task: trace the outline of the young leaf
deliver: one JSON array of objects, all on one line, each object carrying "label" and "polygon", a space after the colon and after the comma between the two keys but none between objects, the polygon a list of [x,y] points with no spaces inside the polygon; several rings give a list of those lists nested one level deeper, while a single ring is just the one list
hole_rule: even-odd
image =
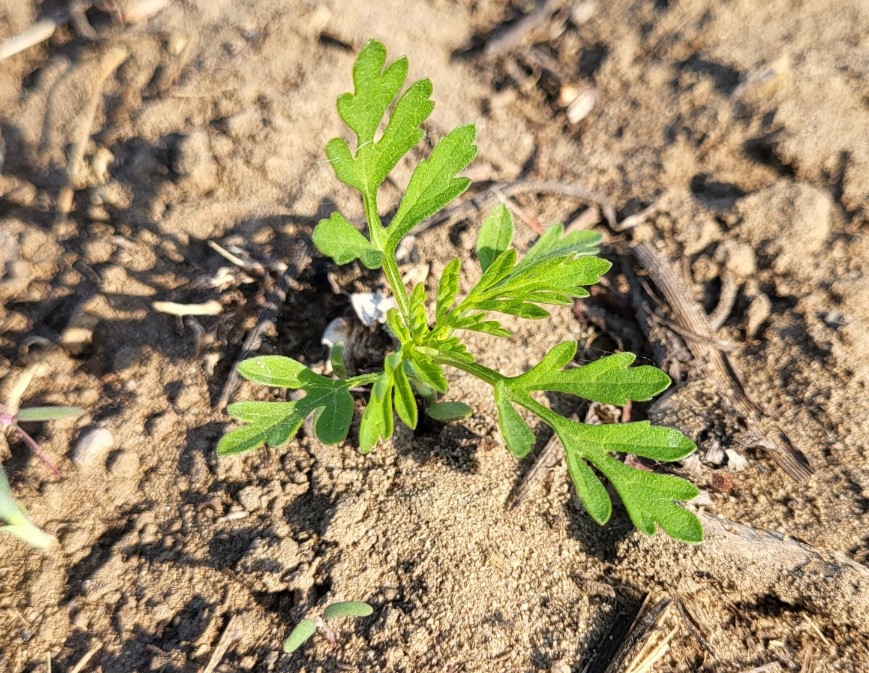
[{"label": "young leaf", "polygon": [[519,459],[528,454],[535,441],[535,435],[513,406],[509,394],[504,386],[500,384],[495,389],[495,399],[498,416],[499,429],[511,453]]},{"label": "young leaf", "polygon": [[550,226],[526,254],[517,266],[517,270],[535,264],[547,257],[556,256],[592,256],[598,253],[601,240],[600,234],[585,230],[571,232],[565,235],[562,223]]},{"label": "young leaf", "polygon": [[16,420],[20,422],[38,422],[56,420],[67,418],[77,418],[85,414],[84,410],[78,407],[52,406],[45,406],[41,407],[32,407],[20,410],[15,416]]},{"label": "young leaf", "polygon": [[429,387],[442,394],[447,392],[448,384],[445,376],[440,366],[433,361],[431,357],[414,349],[410,355],[410,364],[416,377]]},{"label": "young leaf", "polygon": [[465,419],[472,415],[473,411],[469,406],[463,403],[451,401],[453,402],[439,402],[429,405],[426,409],[427,415],[436,420],[445,423]]},{"label": "young leaf", "polygon": [[484,220],[477,238],[476,250],[483,272],[487,269],[495,259],[511,245],[514,233],[514,222],[512,214],[507,206],[503,204],[499,204],[492,209]]},{"label": "young leaf", "polygon": [[392,63],[384,72],[386,50],[383,44],[375,40],[370,40],[360,52],[353,66],[354,94],[346,93],[338,97],[337,105],[340,116],[351,129],[355,131],[359,146],[373,141],[380,121],[404,83],[408,70],[407,58],[401,58]]},{"label": "young leaf", "polygon": [[338,602],[330,604],[323,612],[323,619],[328,620],[343,617],[365,617],[373,614],[373,607],[364,602],[358,601],[348,601],[344,602]]},{"label": "young leaf", "polygon": [[570,341],[562,343],[550,350],[540,363],[519,377],[513,385],[513,389],[556,391],[607,404],[624,405],[629,401],[646,401],[666,389],[670,383],[669,376],[655,367],[646,365],[635,367],[630,367],[637,357],[630,353],[613,354],[577,368],[562,370],[563,366],[572,360],[575,354],[576,342]]},{"label": "young leaf", "polygon": [[372,387],[369,401],[362,416],[359,434],[359,449],[361,453],[366,454],[381,440],[389,439],[393,433],[394,427],[392,397],[392,390],[394,381],[390,371],[384,371],[377,379]]},{"label": "young leaf", "polygon": [[425,287],[420,283],[415,286],[410,296],[409,307],[409,322],[408,326],[412,335],[419,340],[424,337],[428,331],[428,323],[425,306],[426,298]]},{"label": "young leaf", "polygon": [[[590,426],[560,417],[555,417],[553,426],[567,454],[569,470],[578,494],[594,519],[603,524],[610,514],[602,501],[603,485],[593,483],[597,478],[581,461],[589,461],[612,483],[637,528],[651,536],[659,524],[672,538],[688,542],[702,541],[702,527],[696,516],[676,503],[693,499],[698,492],[695,486],[686,480],[670,475],[663,475],[631,467],[611,456],[609,451],[623,451],[660,460],[675,460],[685,456],[695,449],[692,442],[676,430],[668,428],[650,428],[647,423],[618,425]],[[643,431],[656,437],[646,439]]]},{"label": "young leaf", "polygon": [[314,621],[307,619],[303,619],[292,631],[288,638],[284,641],[283,648],[284,652],[289,654],[294,652],[310,638],[316,631],[317,627]]},{"label": "young leaf", "polygon": [[240,402],[229,405],[226,413],[249,424],[233,430],[222,437],[217,447],[218,455],[238,454],[264,445],[279,447],[287,443],[310,414],[316,412],[314,430],[320,441],[333,445],[346,437],[352,417],[354,405],[346,382],[333,380],[319,375],[292,359],[278,356],[261,356],[244,361],[238,367],[240,373],[247,379],[267,385],[304,390],[305,396],[298,400],[289,402]]},{"label": "young leaf", "polygon": [[313,232],[312,239],[317,248],[324,254],[332,258],[336,264],[346,264],[358,258],[364,266],[370,269],[375,269],[381,266],[383,256],[343,215],[336,211],[327,219],[320,220]]},{"label": "young leaf", "polygon": [[44,549],[52,545],[55,540],[53,536],[41,530],[28,519],[24,510],[18,506],[12,497],[8,480],[4,469],[0,465],[0,519],[5,520],[9,525],[0,526],[0,532],[6,532],[33,546]]},{"label": "young leaf", "polygon": [[439,283],[436,304],[436,322],[441,322],[454,303],[459,291],[459,273],[461,265],[461,258],[455,258],[448,263],[444,269]]},{"label": "young leaf", "polygon": [[394,384],[394,402],[396,413],[405,425],[411,429],[415,429],[418,421],[418,410],[414,394],[404,368],[401,356],[397,353],[392,353],[386,359],[386,367],[392,376]]},{"label": "young leaf", "polygon": [[508,337],[512,336],[511,332],[503,327],[497,321],[491,320],[487,320],[487,314],[483,312],[476,312],[461,317],[451,321],[450,326],[455,330],[461,329],[480,332],[500,337]]},{"label": "young leaf", "polygon": [[470,179],[455,177],[456,173],[464,169],[476,156],[477,148],[473,143],[475,136],[475,126],[467,125],[454,130],[438,142],[428,159],[421,162],[415,168],[400,206],[388,228],[388,248],[394,250],[402,238],[414,227],[428,217],[435,213],[466,190],[470,184]]},{"label": "young leaf", "polygon": [[386,321],[387,326],[394,337],[401,343],[407,343],[413,341],[413,337],[401,317],[397,309],[391,309],[387,312]]}]

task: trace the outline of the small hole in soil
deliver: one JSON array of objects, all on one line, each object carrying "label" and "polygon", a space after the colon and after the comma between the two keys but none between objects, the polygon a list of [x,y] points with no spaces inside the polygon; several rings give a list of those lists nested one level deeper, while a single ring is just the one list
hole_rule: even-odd
[{"label": "small hole in soil", "polygon": [[310,602],[312,604],[316,604],[326,596],[331,590],[332,586],[332,582],[330,578],[326,578],[323,582],[315,584],[311,589]]}]

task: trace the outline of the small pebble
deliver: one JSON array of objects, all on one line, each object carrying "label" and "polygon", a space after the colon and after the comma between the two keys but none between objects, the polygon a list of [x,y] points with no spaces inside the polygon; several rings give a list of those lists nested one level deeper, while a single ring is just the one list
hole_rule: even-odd
[{"label": "small pebble", "polygon": [[104,428],[93,428],[82,434],[75,446],[72,453],[72,459],[75,464],[80,467],[89,467],[97,464],[108,452],[114,445],[114,439],[110,431]]},{"label": "small pebble", "polygon": [[258,510],[261,505],[261,493],[259,487],[250,485],[245,487],[240,490],[237,496],[237,499],[239,503],[246,511],[251,512]]}]

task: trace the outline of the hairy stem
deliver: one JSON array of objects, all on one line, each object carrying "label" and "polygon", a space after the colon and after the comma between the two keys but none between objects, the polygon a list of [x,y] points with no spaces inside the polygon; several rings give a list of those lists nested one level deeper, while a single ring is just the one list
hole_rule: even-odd
[{"label": "hairy stem", "polygon": [[438,364],[451,366],[466,372],[494,387],[500,382],[509,378],[494,370],[475,362],[466,362],[443,356],[435,359]]},{"label": "hairy stem", "polygon": [[342,380],[342,383],[349,388],[353,388],[367,385],[375,382],[383,372],[376,372],[356,376],[348,378]]},{"label": "hairy stem", "polygon": [[387,244],[384,229],[377,211],[376,195],[363,196],[363,203],[371,242],[376,248],[384,253],[383,263],[382,267],[405,324],[409,324],[409,298],[395,259],[395,247]]}]

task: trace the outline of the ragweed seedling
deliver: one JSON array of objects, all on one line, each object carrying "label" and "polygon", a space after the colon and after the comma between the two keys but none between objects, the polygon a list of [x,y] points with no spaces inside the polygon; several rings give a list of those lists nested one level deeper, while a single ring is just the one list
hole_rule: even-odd
[{"label": "ragweed seedling", "polygon": [[286,653],[294,652],[313,636],[317,629],[321,630],[331,645],[335,647],[337,643],[337,638],[335,634],[327,624],[327,621],[343,617],[365,617],[373,614],[373,608],[365,602],[353,601],[333,603],[326,607],[322,615],[314,619],[303,619],[293,630],[283,644],[283,648]]},{"label": "ragweed seedling", "polygon": [[0,404],[0,428],[7,428],[19,436],[31,451],[35,455],[46,464],[55,476],[60,476],[60,472],[53,462],[45,453],[36,441],[19,425],[23,422],[40,422],[70,418],[77,418],[84,414],[84,410],[78,407],[52,406],[33,407],[20,410],[13,415],[5,405]]},{"label": "ragweed seedling", "polygon": [[[367,223],[367,237],[338,211],[318,223],[312,237],[319,250],[340,265],[357,260],[370,269],[381,268],[399,306],[388,313],[387,324],[399,346],[385,357],[383,371],[344,378],[326,378],[290,358],[274,356],[255,357],[238,365],[242,376],[260,384],[304,391],[305,396],[291,402],[240,402],[227,407],[230,415],[246,424],[225,434],[217,447],[220,455],[236,454],[264,445],[276,447],[287,443],[308,416],[313,414],[315,434],[326,443],[337,443],[347,436],[354,409],[350,388],[371,384],[370,396],[362,415],[358,442],[363,454],[393,435],[395,415],[410,428],[416,428],[419,414],[415,394],[447,393],[446,366],[467,372],[492,388],[501,433],[510,452],[520,459],[530,451],[536,437],[518,408],[522,408],[551,427],[560,439],[576,491],[591,517],[602,525],[611,517],[612,503],[600,476],[606,477],[620,497],[636,527],[650,535],[659,527],[676,539],[694,542],[702,540],[702,527],[696,516],[676,503],[694,498],[698,490],[686,480],[628,466],[612,454],[630,454],[658,461],[678,461],[696,449],[693,442],[676,430],[643,422],[593,426],[567,419],[538,401],[541,393],[556,392],[614,405],[648,400],[669,386],[668,376],[650,365],[632,366],[636,357],[630,353],[614,354],[583,366],[567,368],[575,356],[575,341],[556,344],[535,367],[518,376],[507,376],[478,362],[459,336],[466,329],[508,339],[512,333],[497,320],[498,313],[530,319],[547,319],[546,305],[566,305],[589,294],[585,287],[595,284],[612,265],[596,256],[601,236],[589,231],[566,232],[561,224],[550,227],[523,257],[513,248],[514,222],[508,208],[499,205],[484,219],[475,250],[483,275],[466,296],[459,298],[460,258],[447,263],[432,306],[421,283],[406,291],[395,256],[402,238],[468,188],[471,181],[458,175],[476,156],[474,125],[461,126],[442,138],[413,172],[396,213],[386,225],[380,220],[377,191],[398,162],[424,138],[421,126],[433,110],[431,81],[423,78],[399,94],[407,77],[408,61],[403,57],[386,66],[386,50],[378,41],[368,42],[353,67],[354,92],[338,97],[338,113],[355,135],[355,151],[341,138],[332,139],[325,150],[338,178],[360,193]],[[467,407],[460,403],[440,403],[427,411],[438,420],[449,420],[467,415]],[[377,134],[384,116],[389,117],[384,130]]]},{"label": "ragweed seedling", "polygon": [[10,487],[4,469],[0,465],[0,519],[8,524],[0,527],[0,531],[13,535],[33,546],[45,549],[55,541],[54,537],[40,529],[29,520],[24,510],[15,501],[12,497]]}]

